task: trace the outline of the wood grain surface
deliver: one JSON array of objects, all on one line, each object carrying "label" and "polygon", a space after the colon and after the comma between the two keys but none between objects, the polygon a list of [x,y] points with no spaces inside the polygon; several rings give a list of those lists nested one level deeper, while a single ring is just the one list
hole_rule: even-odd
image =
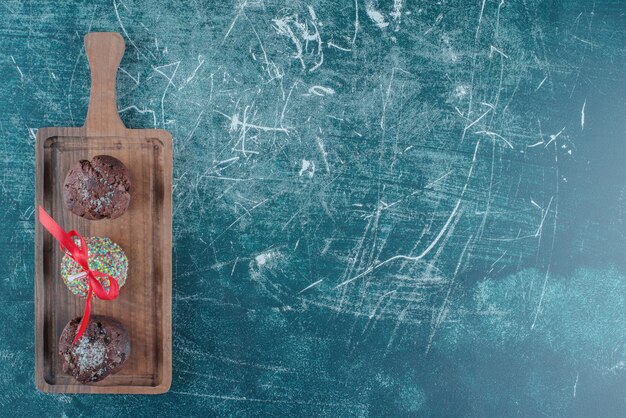
[{"label": "wood grain surface", "polygon": [[[38,389],[47,392],[80,393],[136,393],[153,394],[167,392],[171,383],[171,236],[172,140],[168,131],[153,129],[126,129],[117,113],[115,88],[116,72],[124,51],[124,41],[118,33],[91,33],[85,36],[85,48],[91,69],[92,85],[89,108],[85,124],[82,128],[46,128],[38,130],[36,142],[36,204],[43,206],[65,230],[76,230],[84,236],[107,236],[123,248],[129,260],[128,282],[120,289],[120,296],[112,301],[93,300],[92,313],[111,316],[123,323],[131,338],[131,355],[121,371],[94,384],[84,385],[62,372],[60,358],[57,353],[58,338],[66,323],[83,312],[85,300],[70,293],[60,275],[60,262],[63,254],[54,238],[38,225],[36,229],[35,332],[35,349],[36,357],[35,378]],[[117,219],[93,221],[80,218],[65,208],[63,202],[63,181],[68,170],[75,162],[103,154],[114,156],[125,164],[131,175],[131,203],[126,213]]]}]

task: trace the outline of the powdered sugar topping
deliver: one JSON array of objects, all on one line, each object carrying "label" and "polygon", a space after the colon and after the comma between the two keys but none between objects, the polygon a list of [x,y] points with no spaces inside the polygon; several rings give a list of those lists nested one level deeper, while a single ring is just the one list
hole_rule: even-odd
[{"label": "powdered sugar topping", "polygon": [[90,343],[88,337],[82,337],[74,347],[73,349],[73,353],[77,358],[78,367],[81,372],[89,369],[93,369],[99,366],[104,362],[106,354],[106,347],[102,341],[97,341]]}]

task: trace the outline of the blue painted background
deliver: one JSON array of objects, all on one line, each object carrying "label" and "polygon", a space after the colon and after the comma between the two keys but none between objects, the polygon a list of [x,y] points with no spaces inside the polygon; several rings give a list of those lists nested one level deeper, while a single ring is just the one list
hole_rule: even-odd
[{"label": "blue painted background", "polygon": [[[4,1],[0,5],[0,217],[3,231],[0,235],[0,409],[24,416],[230,416],[624,416],[626,412],[626,75],[626,6],[623,1],[455,0],[427,1],[402,0],[308,1],[240,0],[219,2],[115,0],[111,2]],[[118,77],[118,109],[128,127],[168,129],[175,139],[174,161],[173,382],[170,393],[158,397],[45,395],[35,390],[33,329],[34,139],[37,127],[83,125],[89,93],[88,68],[82,44],[86,31],[122,32],[127,46]]]}]

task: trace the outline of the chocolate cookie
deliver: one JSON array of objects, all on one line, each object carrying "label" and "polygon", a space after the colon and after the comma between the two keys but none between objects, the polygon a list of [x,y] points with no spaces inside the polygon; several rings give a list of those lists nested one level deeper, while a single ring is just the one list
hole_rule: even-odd
[{"label": "chocolate cookie", "polygon": [[71,320],[65,327],[59,339],[59,354],[62,360],[62,367],[64,372],[72,376],[81,383],[91,383],[99,381],[111,374],[118,372],[127,360],[130,354],[130,343],[128,335],[123,325],[118,321],[110,317],[94,315],[90,319],[84,334],[76,344],[72,344],[81,320],[81,316]]},{"label": "chocolate cookie", "polygon": [[82,160],[72,166],[66,176],[64,184],[64,202],[66,207],[75,214],[90,220],[109,219],[114,219],[122,215],[128,207],[130,202],[130,196],[129,192],[131,184],[128,170],[122,162],[112,156],[100,155],[88,160]]}]

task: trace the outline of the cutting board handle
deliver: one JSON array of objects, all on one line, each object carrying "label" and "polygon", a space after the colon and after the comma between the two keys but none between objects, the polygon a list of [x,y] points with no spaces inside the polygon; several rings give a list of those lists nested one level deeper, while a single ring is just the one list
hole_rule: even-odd
[{"label": "cutting board handle", "polygon": [[100,135],[113,134],[118,131],[122,131],[126,129],[118,114],[116,99],[116,74],[125,49],[125,44],[121,34],[113,32],[93,32],[86,35],[84,39],[85,49],[91,71],[91,89],[89,106],[85,124],[86,129],[90,135]]}]

